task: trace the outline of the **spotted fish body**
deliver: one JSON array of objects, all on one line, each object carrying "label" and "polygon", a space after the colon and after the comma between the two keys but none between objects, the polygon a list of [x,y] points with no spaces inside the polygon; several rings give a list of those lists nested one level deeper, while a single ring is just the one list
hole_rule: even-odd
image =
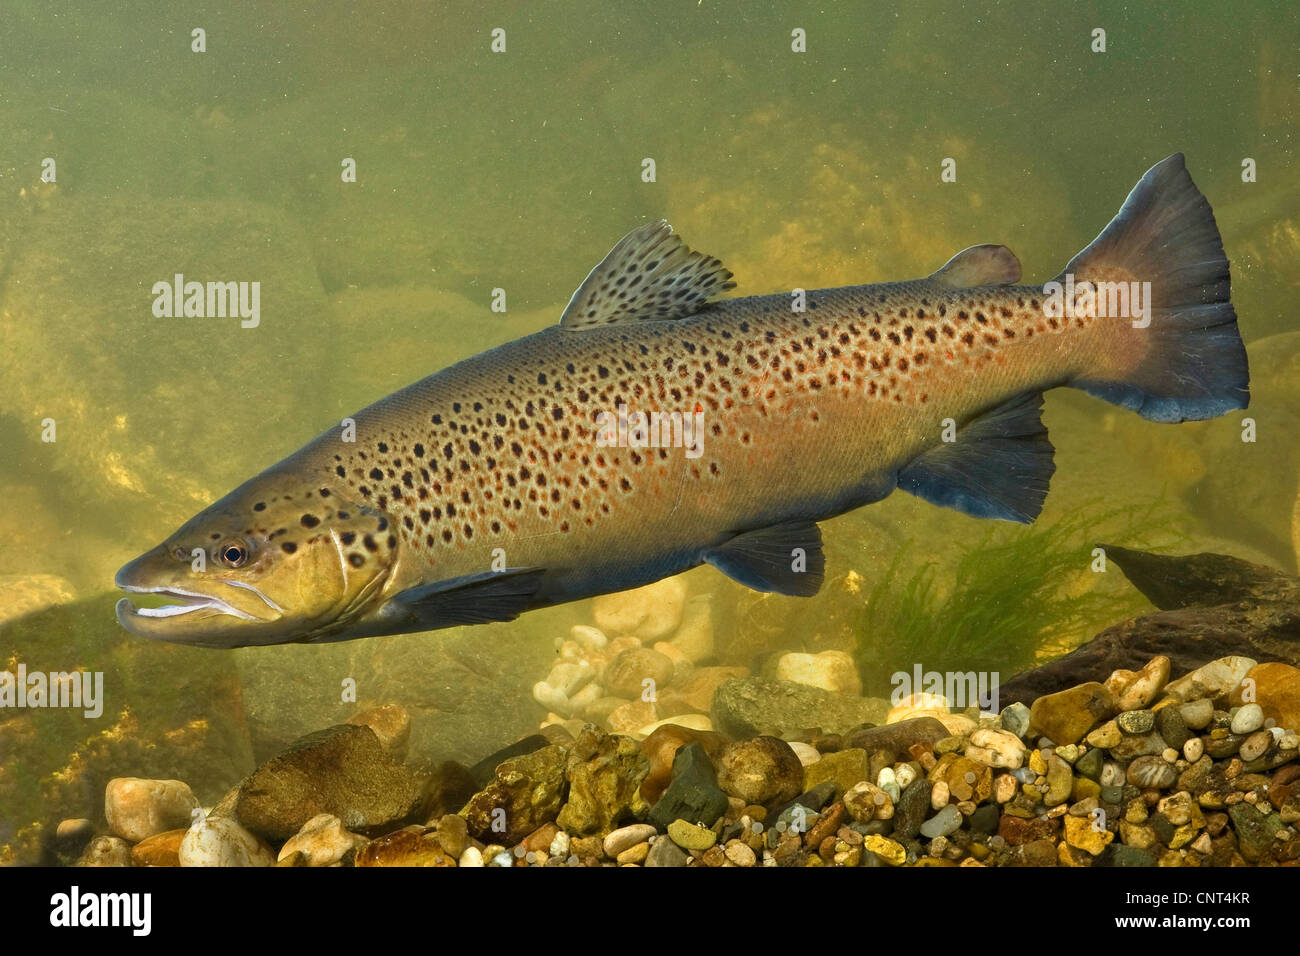
[{"label": "spotted fish body", "polygon": [[[1246,405],[1246,364],[1228,294],[1228,268],[1209,207],[1175,155],[1149,171],[1104,233],[1065,270],[1092,281],[1151,281],[1150,324],[1141,328],[1126,318],[1051,313],[1043,286],[1015,285],[1020,265],[1003,246],[973,246],[927,279],[813,291],[714,301],[732,282],[718,261],[689,251],[663,222],[629,233],[577,291],[560,324],[468,359],[383,399],[355,415],[355,442],[335,428],[227,496],[118,574],[124,588],[182,596],[187,603],[156,613],[118,605],[123,625],[148,636],[211,645],[333,640],[511,618],[525,610],[641,585],[706,562],[753,588],[805,595],[817,591],[824,571],[816,522],[903,490],[977,516],[1031,521],[1040,511],[1052,470],[1052,449],[1038,415],[1044,389],[1071,384],[1161,422],[1210,417]],[[609,447],[599,415],[619,411],[693,414],[702,425],[692,455],[683,447]],[[212,551],[214,578],[159,574],[197,549]]]}]

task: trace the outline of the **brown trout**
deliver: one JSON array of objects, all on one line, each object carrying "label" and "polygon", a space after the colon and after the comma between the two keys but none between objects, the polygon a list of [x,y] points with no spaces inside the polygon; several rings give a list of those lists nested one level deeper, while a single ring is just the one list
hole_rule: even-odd
[{"label": "brown trout", "polygon": [[1212,212],[1177,154],[1148,170],[1108,226],[1050,284],[1019,286],[1020,264],[1007,248],[990,244],[968,248],[926,279],[718,300],[735,283],[720,261],[689,250],[665,222],[647,223],[622,239],[576,290],[559,324],[460,362],[375,403],[234,490],[118,572],[117,586],[172,602],[156,608],[118,602],[119,622],[143,637],[214,647],[333,641],[513,619],[526,610],[636,587],[705,563],[753,589],[805,596],[818,592],[825,568],[817,522],[881,499],[897,488],[974,516],[1030,522],[1039,514],[1053,470],[1053,449],[1040,418],[1043,390],[1069,385],[1159,422],[1207,419],[1248,405],[1248,368],[1230,299],[1229,267]]}]

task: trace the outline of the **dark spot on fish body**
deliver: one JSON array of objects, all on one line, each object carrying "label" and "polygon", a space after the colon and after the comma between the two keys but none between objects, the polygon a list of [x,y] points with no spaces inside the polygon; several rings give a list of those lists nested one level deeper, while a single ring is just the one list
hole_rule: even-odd
[{"label": "dark spot on fish body", "polygon": [[312,514],[305,514],[301,516],[300,521],[303,527],[308,528],[316,527],[320,522],[316,516]]},{"label": "dark spot on fish body", "polygon": [[253,510],[259,512],[265,510],[266,506],[266,502],[258,502],[253,506]]},{"label": "dark spot on fish body", "polygon": [[365,563],[365,557],[359,553],[353,552],[348,555],[348,563],[354,568],[361,568]]},{"label": "dark spot on fish body", "polygon": [[281,549],[287,554],[292,554],[296,552],[297,548],[296,544],[292,542],[283,542],[281,545]]}]

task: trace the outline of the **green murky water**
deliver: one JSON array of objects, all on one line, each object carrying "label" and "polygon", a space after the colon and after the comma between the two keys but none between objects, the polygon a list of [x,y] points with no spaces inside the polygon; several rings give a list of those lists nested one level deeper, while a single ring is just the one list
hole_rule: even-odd
[{"label": "green murky water", "polygon": [[[531,698],[572,624],[592,622],[589,604],[533,614],[515,624],[330,647],[210,652],[137,646],[112,620],[112,572],[200,508],[359,407],[450,362],[555,322],[571,291],[621,234],[647,218],[667,217],[692,245],[725,260],[744,294],[923,276],[972,243],[1005,242],[1021,257],[1027,281],[1047,280],[1103,227],[1143,170],[1177,150],[1214,208],[1233,267],[1233,297],[1251,354],[1256,443],[1242,443],[1243,413],[1196,425],[1154,425],[1077,393],[1051,392],[1046,417],[1059,467],[1039,529],[996,527],[901,496],[826,523],[830,586],[816,599],[758,598],[705,569],[684,576],[690,595],[707,595],[715,663],[770,671],[780,651],[857,652],[867,693],[882,694],[897,667],[1021,669],[1046,649],[1069,647],[1148,605],[1119,578],[1088,571],[1095,542],[1225,553],[1296,569],[1300,339],[1293,319],[1300,217],[1295,148],[1297,23],[1268,2],[1204,6],[981,4],[760,5],[689,1],[614,8],[607,4],[250,3],[177,12],[173,4],[7,4],[0,19],[0,622],[2,666],[107,672],[103,716],[91,722],[32,711],[0,712],[0,808],[0,843],[21,844],[42,804],[90,815],[108,774],[183,775],[206,751],[225,755],[196,787],[206,799],[292,737],[384,699],[409,707],[423,758],[470,760],[537,727],[547,712]],[[180,273],[190,280],[260,281],[260,320],[155,317],[151,287]],[[1020,547],[1009,565],[1051,568],[1032,581],[990,575],[977,592],[992,606],[973,641],[952,641],[958,569],[978,568],[980,551]],[[494,289],[505,289],[506,312],[491,310]],[[346,679],[357,681],[357,703],[340,696]],[[148,760],[138,740],[166,740]],[[343,162],[355,159],[356,182],[343,182]]]}]

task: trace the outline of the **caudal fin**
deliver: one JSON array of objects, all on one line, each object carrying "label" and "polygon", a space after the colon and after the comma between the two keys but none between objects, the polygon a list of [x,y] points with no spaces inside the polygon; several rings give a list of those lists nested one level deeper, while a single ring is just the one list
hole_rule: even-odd
[{"label": "caudal fin", "polygon": [[1229,265],[1209,203],[1194,184],[1185,167],[1183,155],[1178,152],[1152,167],[1132,190],[1120,210],[1098,237],[1068,263],[1064,275],[1072,273],[1076,286],[1082,282],[1150,282],[1144,328],[1125,318],[1112,318],[1114,332],[1095,367],[1087,369],[1069,384],[1157,422],[1208,419],[1248,405],[1248,361],[1230,299]]}]

